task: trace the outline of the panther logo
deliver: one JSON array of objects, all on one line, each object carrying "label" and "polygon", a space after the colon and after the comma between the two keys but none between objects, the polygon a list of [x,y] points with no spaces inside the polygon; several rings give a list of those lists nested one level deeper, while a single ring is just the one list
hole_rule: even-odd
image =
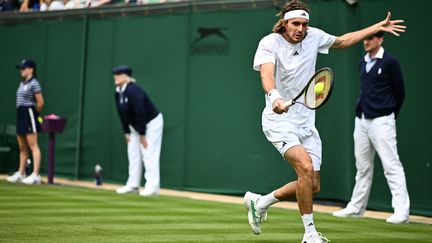
[{"label": "panther logo", "polygon": [[195,43],[204,39],[210,36],[214,35],[219,37],[227,41],[229,41],[228,37],[221,31],[226,30],[226,28],[217,27],[213,28],[198,27],[197,32],[201,35],[195,39],[194,40],[193,42]]}]

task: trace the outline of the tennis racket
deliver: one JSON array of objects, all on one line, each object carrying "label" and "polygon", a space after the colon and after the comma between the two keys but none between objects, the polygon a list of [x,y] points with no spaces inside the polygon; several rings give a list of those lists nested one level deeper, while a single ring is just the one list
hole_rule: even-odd
[{"label": "tennis racket", "polygon": [[[317,109],[326,103],[331,94],[333,86],[333,72],[330,68],[326,67],[319,70],[311,77],[307,84],[304,88],[295,98],[284,103],[284,107],[287,108],[295,104],[301,104],[307,108],[314,110]],[[299,100],[302,96],[304,100]],[[318,91],[316,93],[316,86]]]}]

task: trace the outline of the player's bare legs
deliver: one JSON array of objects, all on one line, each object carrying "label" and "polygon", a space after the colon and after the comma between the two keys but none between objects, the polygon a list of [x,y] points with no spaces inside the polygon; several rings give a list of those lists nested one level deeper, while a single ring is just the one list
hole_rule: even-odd
[{"label": "player's bare legs", "polygon": [[301,215],[308,214],[312,213],[313,209],[313,179],[314,171],[312,161],[310,156],[305,149],[301,145],[297,145],[287,150],[284,157],[294,168],[296,172],[298,178],[295,185],[287,185],[275,191],[275,197],[280,200],[287,197],[291,197],[294,188],[297,201]]},{"label": "player's bare legs", "polygon": [[[277,190],[272,194],[279,200],[292,196],[295,189],[295,194],[305,229],[305,235],[303,241],[313,235],[317,235],[317,233],[313,219],[313,193],[319,189],[319,181],[315,182],[318,186],[314,190],[314,170],[312,160],[309,154],[302,145],[297,145],[287,150],[284,155],[285,159],[294,167],[298,178],[297,181],[293,183],[289,183],[283,187]],[[319,180],[319,172],[316,172],[318,179]]]},{"label": "player's bare legs", "polygon": [[[288,183],[280,188],[274,191],[274,196],[280,201],[292,200],[293,199],[297,201],[296,194],[297,185],[297,181],[293,181]],[[319,171],[315,171],[313,175],[313,180],[312,185],[313,183],[313,193],[314,195],[320,192],[320,173]]]},{"label": "player's bare legs", "polygon": [[17,135],[17,139],[19,147],[19,168],[17,172],[10,176],[6,179],[7,181],[15,183],[17,182],[21,182],[25,179],[26,173],[25,168],[26,170],[26,163],[28,159],[28,155],[29,149],[27,141],[25,135]]},{"label": "player's bare legs", "polygon": [[23,183],[31,185],[32,184],[40,184],[41,182],[41,178],[39,174],[40,169],[41,155],[40,149],[38,144],[37,139],[38,138],[37,133],[26,134],[26,137],[27,143],[32,153],[33,161],[33,173],[22,180]]},{"label": "player's bare legs", "polygon": [[250,225],[254,233],[259,235],[261,232],[261,223],[266,217],[266,212],[269,207],[277,202],[289,199],[296,199],[304,224],[306,234],[317,234],[313,220],[313,194],[318,193],[320,189],[320,175],[319,171],[314,171],[311,157],[301,144],[287,150],[284,155],[285,159],[290,162],[296,172],[298,179],[295,181],[290,182],[278,189],[266,195],[261,196],[261,195],[249,192],[245,193],[245,205],[249,212],[248,216]]},{"label": "player's bare legs", "polygon": [[37,139],[38,138],[36,133],[32,133],[34,134],[27,134],[26,139],[27,137],[27,142],[31,150],[33,159],[33,172],[35,175],[39,175],[40,165],[41,158],[41,154]]},{"label": "player's bare legs", "polygon": [[17,135],[17,139],[19,146],[19,170],[18,170],[21,175],[24,176],[25,176],[26,161],[28,160],[28,146],[27,141],[24,135]]}]

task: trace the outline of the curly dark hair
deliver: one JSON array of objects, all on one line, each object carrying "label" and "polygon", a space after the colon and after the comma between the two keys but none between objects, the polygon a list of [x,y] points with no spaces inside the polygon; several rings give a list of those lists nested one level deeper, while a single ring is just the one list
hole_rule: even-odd
[{"label": "curly dark hair", "polygon": [[282,10],[276,15],[280,18],[273,28],[273,32],[276,33],[282,34],[286,31],[284,26],[285,26],[287,20],[284,20],[284,14],[288,12],[294,10],[303,10],[307,12],[308,13],[310,13],[310,10],[308,6],[303,2],[299,0],[292,0],[288,2],[282,7]]}]

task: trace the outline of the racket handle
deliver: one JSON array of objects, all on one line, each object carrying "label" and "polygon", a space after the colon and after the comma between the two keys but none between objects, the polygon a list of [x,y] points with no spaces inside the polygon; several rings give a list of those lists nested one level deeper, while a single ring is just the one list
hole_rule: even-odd
[{"label": "racket handle", "polygon": [[289,108],[291,106],[296,102],[292,100],[290,100],[286,102],[285,101],[284,106],[285,108]]}]

